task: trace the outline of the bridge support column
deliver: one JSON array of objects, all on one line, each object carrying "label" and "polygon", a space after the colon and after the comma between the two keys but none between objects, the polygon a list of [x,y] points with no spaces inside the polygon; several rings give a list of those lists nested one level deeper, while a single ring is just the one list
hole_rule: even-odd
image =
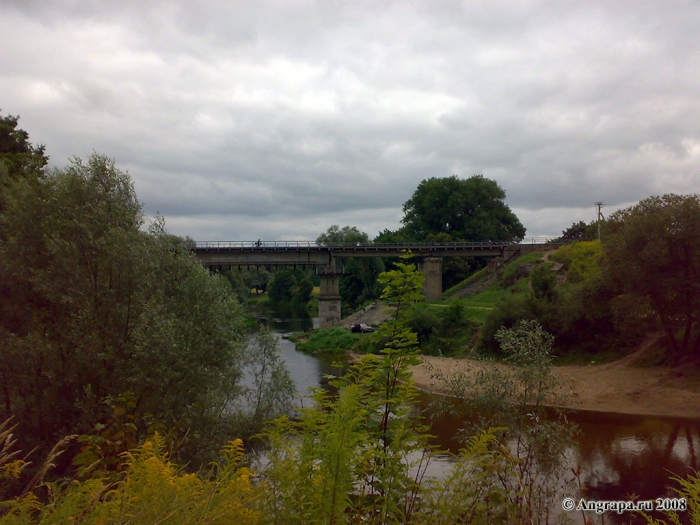
[{"label": "bridge support column", "polygon": [[339,294],[339,283],[342,272],[336,272],[334,263],[327,266],[319,272],[320,278],[319,311],[319,324],[320,328],[327,328],[340,325],[341,321],[341,297]]},{"label": "bridge support column", "polygon": [[425,257],[418,265],[418,269],[425,277],[423,288],[423,294],[427,300],[437,300],[442,298],[442,258],[434,257]]}]

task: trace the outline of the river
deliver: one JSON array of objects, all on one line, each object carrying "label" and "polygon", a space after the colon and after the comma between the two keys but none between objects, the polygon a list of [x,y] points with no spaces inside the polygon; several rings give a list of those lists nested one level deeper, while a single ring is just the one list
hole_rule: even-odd
[{"label": "river", "polygon": [[[671,479],[675,476],[684,477],[698,468],[698,455],[700,451],[700,419],[650,417],[587,411],[571,411],[567,417],[578,426],[574,449],[569,454],[571,468],[580,467],[581,480],[587,488],[585,494],[587,500],[627,501],[631,499],[646,500],[675,496],[673,489],[679,485]],[[297,351],[293,342],[279,338],[280,352],[301,394],[307,393],[309,387],[324,386],[327,382],[326,376],[342,373],[330,360],[323,360]],[[446,450],[456,453],[460,445],[453,438],[463,423],[458,417],[432,414],[430,410],[431,394],[423,394],[420,403],[430,427],[430,433],[436,436],[435,444]],[[282,319],[268,318],[268,325],[278,334],[313,327],[313,319]],[[605,523],[641,523],[628,514],[619,516],[606,512]],[[441,469],[449,469],[449,461],[445,459],[434,464],[431,473],[439,476]],[[571,517],[580,521],[577,512]],[[306,399],[302,395],[299,402],[303,403]]]}]

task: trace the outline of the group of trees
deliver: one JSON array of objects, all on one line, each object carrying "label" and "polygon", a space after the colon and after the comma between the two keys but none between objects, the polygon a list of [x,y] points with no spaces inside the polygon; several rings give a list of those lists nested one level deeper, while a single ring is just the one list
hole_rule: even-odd
[{"label": "group of trees", "polygon": [[[69,434],[83,434],[107,427],[117,412],[132,422],[134,435],[143,437],[157,428],[179,443],[181,459],[198,464],[211,458],[228,436],[240,434],[243,427],[252,428],[251,416],[260,422],[288,408],[293,391],[288,381],[270,382],[270,373],[280,374],[278,366],[268,365],[265,374],[255,376],[257,367],[266,360],[250,361],[242,308],[225,279],[211,275],[179,241],[165,231],[163,218],[158,218],[144,231],[144,217],[130,177],[104,156],[93,154],[86,162],[76,158],[64,169],[38,169],[47,163],[42,149],[31,146],[24,131],[4,132],[17,126],[16,117],[3,118],[0,169],[6,176],[0,195],[0,411],[2,419],[13,418],[22,450],[44,449]],[[266,392],[250,399],[275,400],[234,413],[234,402],[261,388]],[[281,387],[274,397],[266,391]],[[245,376],[257,377],[256,381],[242,381]]]},{"label": "group of trees", "polygon": [[505,298],[489,316],[482,330],[483,339],[487,347],[498,348],[494,335],[500,326],[512,326],[520,319],[538,319],[554,337],[559,351],[574,349],[590,352],[631,347],[648,334],[662,332],[667,345],[666,360],[700,359],[700,289],[697,283],[700,276],[700,195],[667,195],[645,199],[633,206],[616,212],[600,224],[603,241],[587,240],[597,236],[598,224],[574,223],[561,237],[575,242],[560,249],[549,260],[562,262],[568,272],[568,285],[562,288],[554,286],[553,275],[543,264],[531,278],[533,293]]},{"label": "group of trees", "polygon": [[298,268],[292,269],[284,269],[276,271],[272,280],[267,289],[269,298],[273,302],[300,304],[308,303],[311,297],[314,285],[309,276],[302,270]]}]

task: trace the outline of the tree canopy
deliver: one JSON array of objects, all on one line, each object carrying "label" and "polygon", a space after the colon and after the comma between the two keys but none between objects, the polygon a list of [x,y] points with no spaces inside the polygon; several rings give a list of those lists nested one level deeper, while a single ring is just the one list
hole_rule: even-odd
[{"label": "tree canopy", "polygon": [[298,268],[287,268],[275,272],[272,280],[267,289],[271,301],[276,302],[292,302],[300,304],[306,303],[310,300],[313,289],[313,284],[311,280],[304,271]]},{"label": "tree canopy", "polygon": [[700,334],[695,329],[700,313],[700,195],[667,195],[648,198],[631,207],[612,214],[607,222],[607,233],[603,240],[607,273],[623,292],[641,300],[651,317],[659,320],[675,352],[680,356],[690,352],[697,356],[700,352]]},{"label": "tree canopy", "polygon": [[583,221],[573,223],[569,228],[562,231],[562,235],[551,242],[566,242],[593,241],[598,239],[598,221],[593,221],[589,224],[587,224]]},{"label": "tree canopy", "polygon": [[426,240],[432,235],[447,234],[451,240],[484,241],[520,241],[524,236],[526,230],[517,217],[504,202],[505,192],[496,182],[481,175],[475,175],[467,179],[462,179],[454,175],[450,177],[425,179],[421,182],[411,197],[403,206],[404,216],[402,220],[406,232],[416,240]]},{"label": "tree canopy", "polygon": [[45,155],[45,147],[42,145],[34,147],[29,141],[29,136],[27,132],[18,128],[19,117],[10,115],[0,117],[0,187],[5,186],[11,180],[15,180],[21,177],[37,176],[47,163],[49,158]]},{"label": "tree canopy", "polygon": [[211,276],[189,251],[165,232],[162,218],[154,222],[147,233],[141,229],[145,221],[129,175],[118,170],[111,159],[95,154],[86,163],[76,158],[66,169],[49,171],[40,179],[20,179],[7,186],[0,228],[5,233],[0,243],[0,409],[5,417],[14,416],[20,426],[18,434],[26,451],[37,445],[48,445],[70,433],[85,433],[111,417],[109,400],[131,393],[130,413],[143,436],[149,426],[164,429],[182,442],[188,460],[236,432],[237,418],[228,408],[230,400],[244,395],[245,344],[242,309],[224,279]]},{"label": "tree canopy", "polygon": [[369,238],[367,234],[361,231],[356,227],[345,226],[341,228],[337,225],[332,225],[327,231],[323,233],[316,239],[316,243],[323,246],[328,246],[350,244],[365,244],[369,242]]}]

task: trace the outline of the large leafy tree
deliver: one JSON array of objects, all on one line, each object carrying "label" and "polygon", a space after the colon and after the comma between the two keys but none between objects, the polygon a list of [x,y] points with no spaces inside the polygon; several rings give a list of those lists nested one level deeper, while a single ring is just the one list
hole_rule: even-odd
[{"label": "large leafy tree", "polygon": [[5,186],[12,180],[25,177],[36,177],[48,162],[48,158],[45,154],[44,145],[34,146],[29,142],[29,136],[27,132],[18,128],[18,116],[7,115],[9,116],[0,116],[0,189]]},{"label": "large leafy tree", "polygon": [[464,180],[454,175],[450,177],[425,179],[420,183],[410,199],[403,206],[404,216],[403,220],[405,232],[417,240],[425,240],[431,235],[446,234],[453,240],[482,241],[486,240],[508,242],[521,240],[525,234],[525,229],[517,217],[505,203],[505,192],[495,181],[478,174]]},{"label": "large leafy tree", "polygon": [[23,449],[49,445],[67,434],[90,432],[95,423],[108,421],[112,415],[106,399],[130,392],[135,402],[129,408],[142,436],[148,422],[187,440],[182,450],[190,461],[209,446],[216,448],[236,431],[237,420],[228,408],[232,399],[245,394],[242,382],[245,347],[242,310],[225,279],[211,276],[182,245],[165,232],[162,220],[155,221],[148,232],[142,230],[144,219],[129,175],[118,170],[110,159],[94,154],[86,163],[76,158],[66,169],[49,171],[41,180],[19,179],[8,186],[0,226],[5,235],[0,242],[0,405],[3,416],[15,416]]},{"label": "large leafy tree", "polygon": [[298,268],[292,269],[289,268],[280,270],[275,273],[272,281],[269,285],[267,290],[271,301],[278,302],[293,302],[298,304],[302,304],[306,303],[310,300],[313,289],[313,283],[305,272]]},{"label": "large leafy tree", "polygon": [[669,195],[650,197],[629,208],[613,213],[609,219],[607,233],[603,240],[607,274],[614,282],[610,284],[629,296],[636,298],[638,303],[646,306],[648,314],[644,317],[658,319],[677,356],[691,353],[697,356],[700,352],[700,333],[697,329],[697,322],[700,318],[700,195]]},{"label": "large leafy tree", "polygon": [[567,242],[590,241],[595,241],[598,237],[598,223],[594,221],[587,225],[584,221],[581,221],[574,223],[568,228],[562,231],[562,235],[559,237],[553,240],[553,242]]},{"label": "large leafy tree", "polygon": [[345,245],[350,244],[365,244],[369,242],[369,238],[367,234],[361,231],[356,227],[345,226],[341,228],[337,225],[332,225],[327,231],[323,233],[317,238],[316,243],[323,246]]}]

